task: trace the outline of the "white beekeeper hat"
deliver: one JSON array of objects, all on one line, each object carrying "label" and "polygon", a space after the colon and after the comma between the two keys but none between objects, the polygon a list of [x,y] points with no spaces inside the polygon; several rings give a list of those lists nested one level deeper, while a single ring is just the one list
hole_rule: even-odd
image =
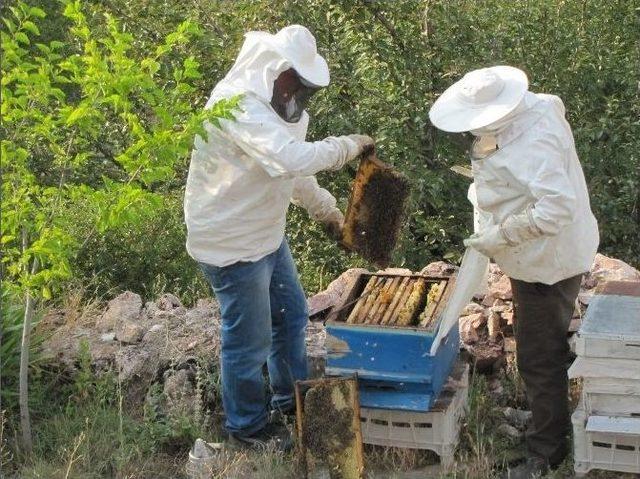
[{"label": "white beekeeper hat", "polygon": [[520,69],[509,66],[496,66],[480,69],[469,72],[461,79],[450,87],[438,98],[429,111],[429,117],[434,126],[448,132],[464,132],[483,128],[501,119],[515,109],[521,101],[528,88],[528,80],[526,74]]},{"label": "white beekeeper hat", "polygon": [[319,87],[324,87],[328,85],[330,80],[329,68],[324,58],[318,54],[315,37],[306,27],[299,25],[290,25],[283,28],[274,35],[267,32],[250,32],[246,34],[247,41],[253,37],[268,44],[293,66],[298,74],[305,80]]}]

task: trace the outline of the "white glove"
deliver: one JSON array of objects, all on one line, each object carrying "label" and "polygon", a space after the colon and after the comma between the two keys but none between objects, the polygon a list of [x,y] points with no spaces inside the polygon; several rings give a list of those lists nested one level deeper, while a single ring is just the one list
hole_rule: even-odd
[{"label": "white glove", "polygon": [[507,242],[511,247],[539,237],[543,235],[544,233],[535,223],[532,212],[533,207],[527,207],[523,212],[510,216],[504,220],[501,226],[502,232]]},{"label": "white glove", "polygon": [[506,246],[516,246],[522,243],[542,236],[545,233],[536,225],[532,215],[532,207],[528,207],[522,212],[508,217],[499,225],[492,224],[482,229],[480,233],[472,235],[470,238],[464,240],[465,246],[473,248],[490,258],[498,251]]},{"label": "white glove", "polygon": [[343,142],[347,149],[347,153],[336,162],[330,169],[333,170],[339,170],[347,163],[357,158],[369,147],[373,147],[374,143],[373,139],[367,135],[353,134],[339,137]]},{"label": "white glove", "polygon": [[342,232],[344,224],[344,216],[338,208],[334,208],[331,212],[324,217],[320,222],[324,225],[325,230],[330,237],[335,240],[338,241],[342,239]]},{"label": "white glove", "polygon": [[358,147],[358,151],[355,157],[359,156],[362,153],[369,147],[374,147],[374,141],[371,137],[367,135],[356,134],[347,135],[348,138],[355,142]]},{"label": "white glove", "polygon": [[477,233],[466,239],[463,242],[466,247],[473,248],[487,257],[490,258],[501,249],[509,245],[499,225],[492,224],[479,233]]}]

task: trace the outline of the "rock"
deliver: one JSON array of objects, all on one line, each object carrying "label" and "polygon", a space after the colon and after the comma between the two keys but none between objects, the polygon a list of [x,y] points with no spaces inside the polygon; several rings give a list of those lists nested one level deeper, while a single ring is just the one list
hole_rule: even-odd
[{"label": "rock", "polygon": [[106,311],[96,320],[96,329],[100,332],[107,332],[115,329],[120,322],[134,321],[139,318],[142,308],[142,302],[141,298],[138,294],[126,291],[109,302]]},{"label": "rock", "polygon": [[512,295],[510,279],[504,274],[497,282],[491,283],[489,285],[489,291],[491,296],[504,300],[508,300],[512,298]]},{"label": "rock", "polygon": [[469,343],[471,344],[477,342],[479,338],[478,329],[482,327],[486,321],[486,318],[482,312],[476,313],[459,318],[459,325],[461,338],[464,343]]},{"label": "rock", "polygon": [[461,316],[467,316],[473,314],[479,313],[483,313],[484,312],[484,308],[480,305],[472,302],[467,305],[463,310],[461,314]]},{"label": "rock", "polygon": [[633,267],[623,261],[597,253],[595,257],[589,276],[595,279],[598,283],[604,281],[622,280],[633,281],[640,281],[640,271]]},{"label": "rock", "polygon": [[516,352],[516,347],[517,347],[515,338],[511,337],[507,337],[503,338],[503,347],[505,352],[514,353]]},{"label": "rock", "polygon": [[481,373],[486,372],[492,372],[493,366],[496,362],[504,356],[502,345],[496,343],[478,342],[477,344],[465,345],[466,348],[473,357],[476,369]]},{"label": "rock", "polygon": [[164,330],[164,329],[163,325],[159,324],[154,324],[149,330],[149,332],[158,332]]},{"label": "rock", "polygon": [[352,268],[344,272],[335,280],[331,282],[325,290],[307,299],[310,318],[335,306],[338,302],[342,295],[353,283],[359,275],[369,272],[365,269],[359,268]]},{"label": "rock", "polygon": [[487,323],[489,335],[490,340],[496,341],[500,333],[500,329],[501,317],[497,312],[491,311],[487,319]]},{"label": "rock", "polygon": [[460,332],[461,341],[466,344],[471,344],[475,343],[479,340],[479,336],[477,330],[472,326],[472,322],[464,320],[469,317],[460,318],[459,328]]},{"label": "rock", "polygon": [[115,334],[115,338],[122,343],[129,344],[133,344],[137,343],[141,341],[144,335],[145,331],[140,325],[129,321],[120,324]]},{"label": "rock", "polygon": [[159,351],[129,346],[115,351],[115,363],[118,374],[119,381],[121,382],[127,403],[134,407],[142,405],[147,391],[157,375],[160,368],[160,360]]},{"label": "rock", "polygon": [[198,400],[194,384],[195,382],[195,372],[190,368],[186,368],[173,371],[165,376],[163,391],[166,401],[166,413],[171,416],[178,417],[193,414],[196,405]]},{"label": "rock", "polygon": [[164,293],[156,302],[158,309],[165,311],[169,311],[179,307],[183,307],[182,303],[178,297],[170,293]]},{"label": "rock", "polygon": [[484,306],[489,307],[493,305],[496,299],[496,298],[490,291],[489,294],[485,295],[481,303]]},{"label": "rock", "polygon": [[185,319],[186,325],[190,326],[196,324],[205,324],[218,325],[220,320],[219,313],[219,305],[214,299],[199,299],[196,304],[195,308],[190,309],[186,311],[186,317]]},{"label": "rock", "polygon": [[103,342],[111,342],[115,340],[115,336],[116,336],[114,332],[110,332],[108,333],[104,333],[100,335],[100,340]]},{"label": "rock", "polygon": [[502,410],[505,417],[510,424],[520,429],[524,429],[532,417],[532,412],[524,410],[516,409],[511,407],[507,407]]},{"label": "rock", "polygon": [[502,423],[497,427],[497,431],[503,435],[507,436],[513,439],[518,440],[523,437],[523,433],[513,426],[506,423]]},{"label": "rock", "polygon": [[484,313],[476,313],[469,316],[467,320],[471,321],[474,328],[477,329],[481,328],[486,322],[487,319]]},{"label": "rock", "polygon": [[506,321],[507,325],[512,326],[514,322],[514,312],[512,311],[506,311],[502,313],[501,312],[501,317]]},{"label": "rock", "polygon": [[580,317],[574,317],[576,318],[572,318],[569,327],[568,331],[569,333],[573,333],[577,332],[580,328],[582,322],[582,318]]},{"label": "rock", "polygon": [[494,397],[498,397],[504,394],[504,387],[502,383],[499,378],[495,377],[493,377],[488,380],[488,386],[492,396]]},{"label": "rock", "polygon": [[432,276],[437,276],[448,275],[456,271],[458,267],[450,263],[442,261],[438,261],[429,264],[422,269],[420,273],[425,275]]},{"label": "rock", "polygon": [[578,295],[578,300],[581,304],[586,305],[588,305],[593,297],[593,293],[591,292],[580,292]]}]

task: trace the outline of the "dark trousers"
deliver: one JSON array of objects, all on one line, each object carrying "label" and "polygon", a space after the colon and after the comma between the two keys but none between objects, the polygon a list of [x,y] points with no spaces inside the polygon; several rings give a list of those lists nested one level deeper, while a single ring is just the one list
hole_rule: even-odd
[{"label": "dark trousers", "polygon": [[552,285],[533,283],[511,279],[515,313],[515,334],[517,345],[517,361],[519,372],[524,382],[533,420],[527,433],[527,447],[530,454],[543,457],[553,466],[562,462],[567,453],[567,435],[570,425],[568,401],[568,386],[567,365],[569,349],[567,338],[567,334],[581,282],[582,274],[558,282]]}]

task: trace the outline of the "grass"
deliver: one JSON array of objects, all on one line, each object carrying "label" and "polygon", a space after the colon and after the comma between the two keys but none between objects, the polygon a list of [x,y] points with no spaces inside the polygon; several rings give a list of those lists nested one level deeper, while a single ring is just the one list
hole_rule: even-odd
[{"label": "grass", "polygon": [[[34,423],[34,459],[26,460],[15,447],[7,448],[7,437],[16,436],[8,421],[0,430],[1,455],[4,472],[11,463],[11,456],[15,458],[13,476],[26,479],[89,479],[98,478],[139,479],[186,478],[185,468],[189,448],[197,436],[213,442],[220,440],[219,425],[192,417],[174,418],[170,421],[147,410],[143,418],[121,409],[117,382],[114,375],[94,376],[88,368],[85,350],[81,355],[79,374],[72,380],[51,370],[36,379],[32,388]],[[502,421],[501,410],[507,405],[516,406],[517,397],[501,402],[492,395],[487,377],[473,374],[470,382],[469,411],[463,423],[454,470],[445,477],[452,479],[489,479],[497,476],[518,444],[497,432],[497,426]],[[212,469],[211,478],[258,479],[293,479],[299,476],[293,455],[268,451],[262,454],[243,452],[225,452]],[[400,477],[401,472],[419,469],[438,462],[437,456],[429,451],[365,446],[365,459],[368,469],[377,471],[377,477]],[[547,479],[571,478],[573,472],[572,458],[568,458],[558,470],[548,475]],[[517,387],[518,378],[508,370],[499,380],[509,397],[509,386]],[[591,472],[589,478],[606,479],[629,477],[617,473]]]}]

